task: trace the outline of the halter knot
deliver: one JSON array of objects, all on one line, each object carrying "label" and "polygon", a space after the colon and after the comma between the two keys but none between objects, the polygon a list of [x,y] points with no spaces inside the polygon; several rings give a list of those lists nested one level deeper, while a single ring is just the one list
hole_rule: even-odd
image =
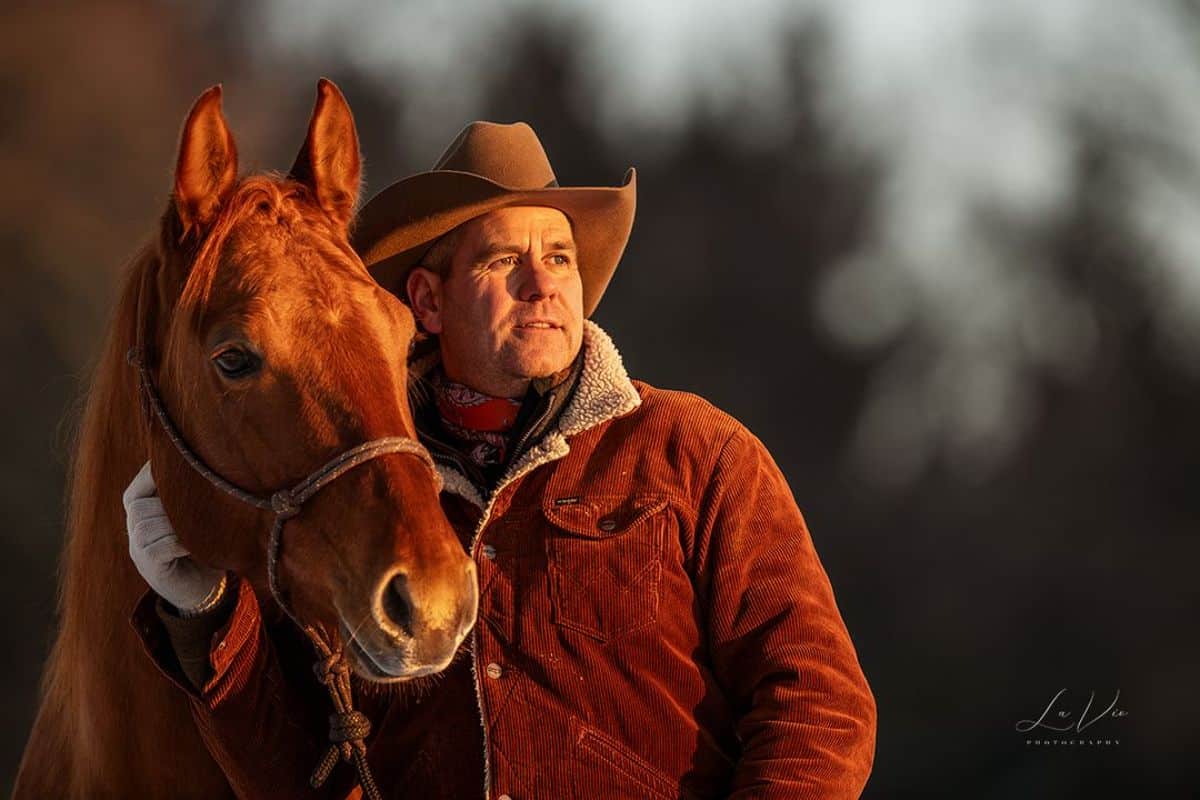
[{"label": "halter knot", "polygon": [[271,508],[278,518],[283,519],[288,519],[299,514],[300,510],[300,506],[295,499],[289,490],[284,489],[278,491],[271,495],[270,500]]},{"label": "halter knot", "polygon": [[331,714],[329,718],[329,741],[333,744],[348,742],[352,743],[366,738],[371,733],[371,724],[367,717],[356,709],[346,712]]},{"label": "halter knot", "polygon": [[341,651],[335,651],[330,655],[321,659],[313,664],[313,670],[318,680],[323,684],[327,684],[349,673],[349,667]]}]

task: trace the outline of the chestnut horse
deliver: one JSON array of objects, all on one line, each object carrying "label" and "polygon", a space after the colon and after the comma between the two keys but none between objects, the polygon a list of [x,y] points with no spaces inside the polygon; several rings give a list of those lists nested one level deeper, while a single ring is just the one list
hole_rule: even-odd
[{"label": "chestnut horse", "polygon": [[[148,457],[168,516],[184,546],[202,563],[233,570],[252,586],[268,618],[281,616],[268,585],[267,548],[274,515],[221,492],[195,469],[146,410],[137,372],[125,359],[136,343],[149,380],[191,451],[221,478],[259,497],[296,484],[330,459],[367,441],[417,435],[407,401],[407,352],[416,328],[408,308],[374,282],[346,238],[360,188],[360,159],[353,117],[337,87],[322,79],[305,143],[288,177],[260,174],[238,180],[236,147],[221,111],[221,87],[212,87],[195,102],[182,132],[173,193],[155,239],[135,258],[127,274],[86,402],[73,463],[59,605],[59,630],[44,674],[41,706],[24,755],[14,795],[33,798],[230,796],[230,789],[198,736],[186,695],[160,675],[129,624],[130,613],[147,588],[129,557],[121,492]],[[477,595],[473,565],[440,510],[437,478],[424,451],[409,449],[358,464],[320,490],[287,525],[276,571],[294,618],[344,650],[357,678],[380,685],[444,669],[475,619]]]}]

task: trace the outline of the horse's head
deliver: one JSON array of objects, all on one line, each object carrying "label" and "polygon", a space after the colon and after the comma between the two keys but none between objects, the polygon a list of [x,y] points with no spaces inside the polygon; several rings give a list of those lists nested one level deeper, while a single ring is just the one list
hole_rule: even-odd
[{"label": "horse's head", "polygon": [[[209,89],[194,105],[183,129],[172,200],[163,220],[157,272],[146,276],[142,291],[143,353],[171,417],[199,458],[226,480],[260,496],[293,485],[346,449],[384,436],[417,436],[407,400],[407,354],[416,326],[408,308],[374,282],[346,239],[360,185],[360,160],[353,116],[336,86],[323,79],[305,142],[289,175],[237,177],[236,146],[221,111],[220,87]],[[476,618],[477,593],[474,567],[440,508],[435,474],[421,456],[395,452],[361,464],[321,489],[285,527],[278,575],[294,614],[333,641],[343,641],[357,673],[374,681],[389,681],[430,673],[446,666]],[[160,429],[151,444],[154,472],[167,513],[184,545],[201,562],[233,569],[263,588],[271,515],[221,493],[191,469]]]}]

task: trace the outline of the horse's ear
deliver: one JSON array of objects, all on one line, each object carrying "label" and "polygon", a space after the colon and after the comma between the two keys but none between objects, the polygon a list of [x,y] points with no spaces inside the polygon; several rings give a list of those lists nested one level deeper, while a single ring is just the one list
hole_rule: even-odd
[{"label": "horse's ear", "polygon": [[222,89],[218,84],[206,90],[193,105],[183,128],[176,170],[173,200],[185,233],[202,229],[214,220],[221,206],[235,186],[238,166],[235,142],[221,110]]},{"label": "horse's ear", "polygon": [[318,81],[317,98],[305,141],[289,173],[289,177],[310,187],[322,208],[342,225],[348,225],[353,215],[358,198],[362,173],[358,138],[352,113],[342,94],[333,82],[323,78]]}]

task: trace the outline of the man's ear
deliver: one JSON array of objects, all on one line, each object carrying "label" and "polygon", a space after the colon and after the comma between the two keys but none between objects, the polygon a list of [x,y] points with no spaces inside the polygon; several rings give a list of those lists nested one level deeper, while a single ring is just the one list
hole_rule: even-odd
[{"label": "man's ear", "polygon": [[406,292],[414,315],[426,332],[432,334],[440,334],[442,330],[442,282],[440,276],[432,271],[422,267],[415,267],[410,272],[406,282]]}]

